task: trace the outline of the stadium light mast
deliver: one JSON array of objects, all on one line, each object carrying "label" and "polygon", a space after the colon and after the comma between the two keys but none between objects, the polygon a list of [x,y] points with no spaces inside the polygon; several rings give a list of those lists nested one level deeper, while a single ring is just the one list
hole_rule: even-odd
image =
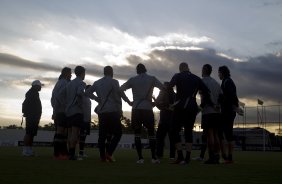
[{"label": "stadium light mast", "polygon": [[[257,110],[257,115],[260,117],[256,118],[259,120],[258,118],[260,118],[262,127],[262,131],[263,135],[262,134],[263,138],[263,151],[265,151],[265,140],[266,142],[265,137],[265,127],[266,129],[265,123],[267,122],[264,122],[264,110],[265,112],[263,104],[264,102],[260,99],[258,99],[257,102],[258,103]],[[261,116],[258,109],[258,108],[260,104],[261,108]]]}]

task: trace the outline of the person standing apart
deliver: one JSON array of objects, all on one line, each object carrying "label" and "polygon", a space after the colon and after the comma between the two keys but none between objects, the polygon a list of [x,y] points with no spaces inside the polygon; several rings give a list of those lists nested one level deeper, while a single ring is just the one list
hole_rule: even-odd
[{"label": "person standing apart", "polygon": [[[121,123],[122,111],[122,103],[121,98],[129,104],[133,104],[129,100],[124,93],[119,90],[120,86],[118,81],[113,78],[113,68],[110,66],[106,66],[104,69],[104,77],[94,82],[92,86],[86,91],[86,95],[93,99],[98,101],[98,105],[95,110],[98,115],[99,123],[99,135],[98,142],[100,154],[100,158],[102,162],[108,161],[110,162],[114,162],[113,154],[121,138],[122,134],[122,127]],[[108,137],[109,144],[106,150],[106,141]],[[97,96],[92,93],[96,92]],[[107,135],[111,135],[109,138]]]},{"label": "person standing apart", "polygon": [[37,135],[38,127],[42,113],[42,107],[39,92],[41,90],[42,84],[39,80],[36,80],[32,82],[32,86],[28,91],[25,96],[25,99],[22,105],[22,113],[26,120],[26,132],[24,138],[24,145],[22,153],[23,156],[34,156],[34,152],[33,152],[32,148],[34,137],[35,136]]},{"label": "person standing apart", "polygon": [[[179,69],[180,73],[175,74],[172,78],[170,82],[170,86],[172,87],[176,86],[176,100],[174,109],[173,120],[173,130],[174,140],[176,144],[177,155],[177,159],[172,164],[188,164],[190,161],[193,139],[193,129],[196,117],[199,110],[196,100],[196,95],[200,89],[203,97],[203,102],[201,106],[205,105],[206,103],[210,103],[209,95],[209,91],[202,81],[199,77],[191,73],[189,69],[188,64],[183,62],[179,65]],[[182,148],[182,144],[180,134],[181,130],[184,126],[184,135],[185,139],[186,155],[184,159]]]},{"label": "person standing apart", "polygon": [[[231,78],[230,71],[228,67],[226,66],[220,66],[218,70],[218,75],[220,80],[222,80],[221,87],[223,94],[221,98],[220,97],[221,111],[221,117],[222,115],[220,130],[220,136],[221,146],[222,156],[225,161],[225,163],[233,163],[233,146],[234,142],[233,133],[233,128],[234,120],[236,116],[236,112],[239,108],[239,101],[237,95],[236,88],[235,84]],[[228,156],[226,153],[226,146],[224,143],[224,135],[227,141],[227,146]]]},{"label": "person standing apart", "polygon": [[202,112],[202,128],[206,131],[207,135],[207,140],[209,152],[209,159],[203,163],[208,164],[218,164],[219,162],[219,150],[220,152],[219,142],[218,131],[220,123],[220,109],[219,98],[222,93],[221,88],[218,82],[210,76],[212,72],[212,66],[208,64],[204,64],[202,68],[202,80],[204,83],[208,88],[210,92],[210,97],[213,104],[213,105],[208,104],[203,107]]},{"label": "person standing apart", "polygon": [[83,100],[84,90],[86,85],[83,81],[85,77],[85,68],[81,66],[76,66],[74,71],[76,76],[76,78],[71,81],[66,87],[66,113],[68,124],[68,134],[69,156],[69,160],[77,160],[75,153],[76,144],[78,143],[80,129],[84,122],[83,105]]},{"label": "person standing apart", "polygon": [[138,159],[137,164],[144,164],[144,159],[142,153],[142,149],[141,136],[142,124],[147,128],[148,132],[149,143],[151,150],[152,163],[161,163],[156,157],[156,141],[154,125],[154,114],[152,108],[153,108],[152,99],[152,95],[154,87],[160,88],[160,90],[164,89],[163,85],[156,77],[148,75],[146,69],[144,65],[140,63],[136,66],[137,76],[131,78],[123,84],[120,88],[122,92],[128,89],[132,88],[133,97],[133,101],[131,118],[132,126],[135,136],[135,144],[137,152],[139,158]]},{"label": "person standing apart", "polygon": [[65,112],[66,102],[66,95],[64,92],[67,85],[70,81],[71,77],[71,68],[65,67],[64,67],[61,72],[59,79],[53,89],[52,94],[51,100],[51,104],[53,108],[53,117],[56,130],[54,137],[53,143],[54,149],[54,158],[56,159],[63,160],[68,159],[67,138],[67,120]]}]

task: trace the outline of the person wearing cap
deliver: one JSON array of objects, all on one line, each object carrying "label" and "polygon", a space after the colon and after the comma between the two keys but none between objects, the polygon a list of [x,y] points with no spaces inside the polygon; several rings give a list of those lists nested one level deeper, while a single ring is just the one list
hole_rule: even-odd
[{"label": "person wearing cap", "polygon": [[54,158],[60,160],[68,159],[67,138],[67,121],[65,112],[66,100],[66,94],[64,91],[67,85],[70,81],[72,73],[70,68],[65,66],[62,70],[58,80],[53,89],[52,94],[51,100],[51,104],[53,108],[53,117],[56,130],[53,141],[54,151]]},{"label": "person wearing cap", "polygon": [[149,75],[146,73],[147,71],[144,65],[140,63],[136,66],[137,76],[131,78],[123,84],[119,89],[123,92],[128,89],[132,88],[133,98],[132,112],[131,116],[132,126],[135,136],[135,145],[137,152],[139,158],[136,163],[139,164],[144,164],[144,159],[142,154],[142,150],[141,135],[142,125],[148,129],[149,144],[151,149],[151,158],[152,158],[151,162],[154,164],[160,163],[156,156],[156,141],[154,125],[155,120],[154,119],[154,114],[152,109],[153,107],[152,99],[153,89],[156,87],[160,89],[160,90],[164,89],[163,84],[154,76]]},{"label": "person wearing cap", "polygon": [[[99,124],[99,133],[98,142],[101,162],[109,161],[107,162],[114,162],[113,154],[121,138],[122,134],[122,126],[121,122],[122,112],[122,103],[121,98],[130,105],[131,103],[124,93],[119,90],[120,86],[118,80],[113,79],[113,68],[110,66],[104,66],[104,77],[94,82],[92,86],[85,92],[90,98],[94,99],[97,97],[92,93],[96,92],[97,96],[98,105],[96,109],[96,113],[98,114]],[[108,148],[106,145],[106,141],[108,141]]]},{"label": "person wearing cap", "polygon": [[69,82],[67,86],[66,87],[66,107],[65,112],[67,117],[68,125],[68,132],[69,160],[77,160],[77,156],[75,154],[76,145],[77,145],[79,138],[80,128],[83,126],[84,122],[83,100],[86,85],[83,81],[85,77],[85,68],[81,66],[76,66],[74,71],[76,76],[76,78]]},{"label": "person wearing cap", "polygon": [[42,84],[39,80],[36,80],[32,82],[32,86],[25,95],[25,99],[22,105],[22,110],[24,118],[25,116],[26,122],[26,133],[24,137],[24,145],[22,155],[25,156],[34,156],[34,154],[32,148],[34,136],[36,136],[37,135],[38,127],[40,120],[42,112],[42,107],[39,92],[41,90]]}]

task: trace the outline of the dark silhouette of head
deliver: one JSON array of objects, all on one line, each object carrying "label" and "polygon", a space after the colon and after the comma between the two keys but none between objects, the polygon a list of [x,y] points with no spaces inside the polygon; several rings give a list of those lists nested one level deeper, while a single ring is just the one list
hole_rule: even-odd
[{"label": "dark silhouette of head", "polygon": [[34,80],[36,81],[33,81],[31,85],[33,86],[31,87],[37,91],[40,91],[42,86],[44,85],[38,80]]},{"label": "dark silhouette of head", "polygon": [[67,67],[64,67],[61,72],[61,75],[59,76],[59,80],[63,78],[69,80],[71,79],[71,68]]},{"label": "dark silhouette of head", "polygon": [[76,66],[74,71],[76,76],[81,78],[83,81],[85,77],[85,68],[81,66]]},{"label": "dark silhouette of head", "polygon": [[180,72],[186,71],[189,71],[189,68],[187,63],[183,62],[181,64],[180,62],[179,69]]},{"label": "dark silhouette of head", "polygon": [[107,76],[113,77],[113,68],[110,66],[105,66],[104,69],[104,75]]},{"label": "dark silhouette of head", "polygon": [[221,78],[231,77],[230,76],[230,71],[228,67],[226,66],[220,66],[218,70],[219,76]]},{"label": "dark silhouette of head", "polygon": [[212,72],[212,66],[209,64],[205,64],[204,66],[203,64],[202,71],[202,76],[210,76]]},{"label": "dark silhouette of head", "polygon": [[141,62],[140,64],[138,64],[136,68],[137,74],[140,74],[148,72],[147,71],[145,67]]}]

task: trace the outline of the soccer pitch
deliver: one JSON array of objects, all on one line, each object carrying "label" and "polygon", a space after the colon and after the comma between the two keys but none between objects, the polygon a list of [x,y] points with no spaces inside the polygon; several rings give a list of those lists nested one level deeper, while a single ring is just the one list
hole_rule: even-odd
[{"label": "soccer pitch", "polygon": [[[0,184],[7,184],[70,184],[74,183],[79,184],[94,184],[98,183],[105,184],[152,184],[159,183],[164,184],[168,183],[172,184],[183,183],[208,184],[218,183],[231,184],[247,183],[266,184],[282,184],[282,152],[242,152],[237,151],[234,155],[235,163],[233,164],[206,165],[197,161],[193,161],[188,165],[174,165],[170,164],[168,159],[161,160],[161,164],[151,164],[149,150],[144,150],[145,162],[142,166],[135,163],[136,159],[136,154],[135,150],[116,150],[115,155],[117,162],[113,163],[103,163],[99,161],[98,150],[93,148],[87,148],[86,151],[90,157],[82,161],[53,160],[52,155],[52,148],[33,148],[39,156],[29,158],[21,156],[21,148],[16,147],[10,148],[2,147],[0,150]],[[191,157],[198,156],[199,151],[193,151]]]}]

